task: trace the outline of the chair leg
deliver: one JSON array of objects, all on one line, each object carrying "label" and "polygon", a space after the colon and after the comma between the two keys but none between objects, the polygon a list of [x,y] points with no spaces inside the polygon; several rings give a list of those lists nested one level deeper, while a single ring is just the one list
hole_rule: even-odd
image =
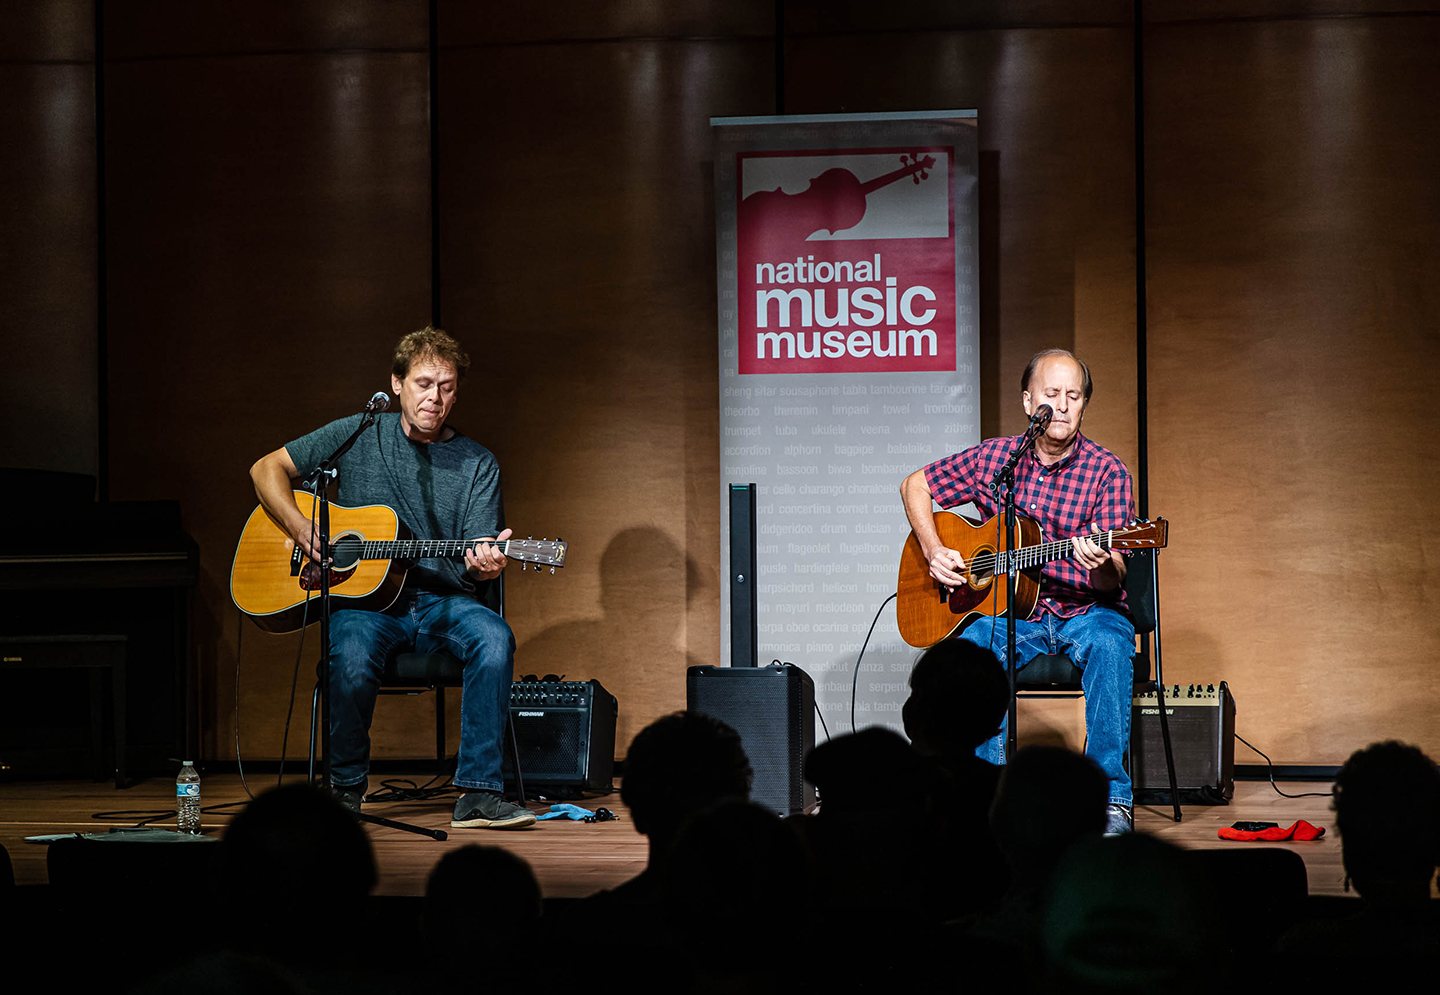
[{"label": "chair leg", "polygon": [[1165,704],[1165,685],[1163,674],[1160,619],[1160,599],[1158,577],[1158,551],[1151,559],[1151,566],[1155,605],[1155,626],[1152,636],[1159,714],[1164,745],[1171,793],[1174,821],[1178,822],[1182,820],[1173,756],[1172,744],[1168,727]]},{"label": "chair leg", "polygon": [[316,749],[319,709],[321,689],[317,680],[312,696],[312,712],[310,724],[308,779],[312,784],[315,779]]},{"label": "chair leg", "polygon": [[436,753],[437,763],[443,767],[446,757],[445,693],[445,687],[437,684],[434,688],[435,700],[435,715]]},{"label": "chair leg", "polygon": [[121,643],[113,652],[114,658],[111,670],[111,685],[113,720],[113,729],[116,765],[116,788],[128,787],[128,778],[126,766],[127,752],[126,724],[127,718],[126,665],[125,652],[125,644]]},{"label": "chair leg", "polygon": [[1174,821],[1178,822],[1182,820],[1171,738],[1166,714],[1164,686],[1157,683],[1159,706],[1159,715],[1172,803]]}]

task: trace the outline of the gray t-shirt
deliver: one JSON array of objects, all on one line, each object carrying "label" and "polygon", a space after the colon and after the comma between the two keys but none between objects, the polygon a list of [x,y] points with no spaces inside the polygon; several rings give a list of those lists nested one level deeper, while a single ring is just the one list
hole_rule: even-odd
[{"label": "gray t-shirt", "polygon": [[[498,463],[492,453],[458,431],[446,441],[426,444],[414,442],[403,433],[399,413],[383,413],[339,461],[339,480],[335,503],[352,507],[381,504],[391,507],[414,538],[458,540],[497,535],[504,528]],[[406,578],[406,589],[470,594],[491,605],[498,597],[497,583],[475,584],[461,559],[428,558],[417,561]],[[302,478],[342,443],[362,420],[359,414],[335,421],[284,446]]]}]

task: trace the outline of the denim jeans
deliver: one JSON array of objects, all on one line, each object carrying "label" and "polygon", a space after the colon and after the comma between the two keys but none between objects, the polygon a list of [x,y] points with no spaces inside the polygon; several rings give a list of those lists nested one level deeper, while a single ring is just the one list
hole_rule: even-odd
[{"label": "denim jeans", "polygon": [[406,591],[385,613],[344,609],[331,615],[330,732],[331,782],[342,787],[364,783],[368,770],[370,746],[369,732],[383,668],[392,655],[412,647],[417,653],[447,651],[464,663],[461,705],[461,739],[454,784],[463,789],[503,791],[501,742],[508,710],[515,644],[510,627],[498,614],[467,596]]},{"label": "denim jeans", "polygon": [[[1094,604],[1084,613],[1068,620],[1043,612],[1038,621],[1018,621],[1016,625],[1016,657],[1021,662],[1017,672],[1022,675],[1025,666],[1042,654],[1064,654],[1082,671],[1081,684],[1085,699],[1086,751],[1110,779],[1110,804],[1132,805],[1132,782],[1124,763],[1130,740],[1135,648],[1134,626],[1124,614],[1104,606]],[[1006,647],[1005,618],[980,617],[963,631],[960,637],[990,649],[1003,664]],[[1006,729],[1004,721],[999,734],[976,749],[977,756],[996,764],[1004,764]]]}]

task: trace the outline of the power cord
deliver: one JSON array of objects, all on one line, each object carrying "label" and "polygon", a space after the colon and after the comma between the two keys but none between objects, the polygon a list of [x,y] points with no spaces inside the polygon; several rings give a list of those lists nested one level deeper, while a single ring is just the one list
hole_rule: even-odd
[{"label": "power cord", "polygon": [[248,798],[253,800],[254,794],[248,786],[243,767],[240,732],[240,682],[242,651],[242,641],[244,625],[244,616],[237,604],[237,632],[234,689],[234,716],[233,720],[235,753],[242,786]]},{"label": "power cord", "polygon": [[[417,785],[414,781],[404,778],[381,780],[381,789],[366,795],[364,801],[368,803],[381,803],[397,801],[422,801],[434,799],[458,792],[458,788],[453,784],[453,773],[444,773],[435,776],[423,785]],[[437,785],[441,781],[445,782]]]},{"label": "power cord", "polygon": [[[827,741],[831,739],[823,714],[820,709],[818,701],[812,701],[817,716],[819,719]],[[787,663],[777,658],[772,659],[772,665],[781,665]]]},{"label": "power cord", "polygon": [[856,701],[856,695],[858,684],[858,676],[863,655],[881,614],[887,605],[898,597],[898,591],[886,598],[878,608],[865,639],[860,650],[852,677],[852,689],[850,715],[852,734],[856,731],[855,715]]},{"label": "power cord", "polygon": [[1235,738],[1266,761],[1271,786],[1280,795],[1287,798],[1320,797],[1330,797],[1333,792],[1309,792],[1293,794],[1282,791],[1276,783],[1274,773],[1274,765],[1269,757],[1236,733]]}]

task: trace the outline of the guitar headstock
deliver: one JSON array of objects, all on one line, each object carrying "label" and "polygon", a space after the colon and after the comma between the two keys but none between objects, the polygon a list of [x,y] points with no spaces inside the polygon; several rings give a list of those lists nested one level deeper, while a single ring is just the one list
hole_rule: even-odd
[{"label": "guitar headstock", "polygon": [[1140,521],[1121,529],[1114,530],[1111,536],[1110,548],[1120,549],[1165,548],[1168,542],[1168,522],[1162,518],[1157,518],[1152,521],[1148,520]]},{"label": "guitar headstock", "polygon": [[569,544],[562,539],[550,540],[543,538],[537,541],[530,537],[526,539],[509,539],[505,551],[507,558],[522,560],[522,572],[526,565],[532,564],[537,572],[549,565],[552,575],[556,568],[564,567]]}]

